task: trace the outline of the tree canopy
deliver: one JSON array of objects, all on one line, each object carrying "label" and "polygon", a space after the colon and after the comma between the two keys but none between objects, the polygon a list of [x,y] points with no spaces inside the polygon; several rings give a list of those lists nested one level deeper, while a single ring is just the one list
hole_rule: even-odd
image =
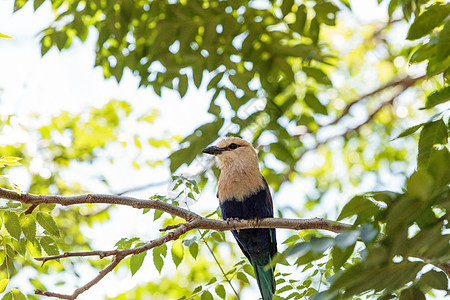
[{"label": "tree canopy", "polygon": [[[104,79],[113,78],[120,84],[126,71],[139,79],[139,88],[164,100],[167,90],[178,92],[181,104],[189,91],[197,90],[209,107],[207,112],[189,109],[191,119],[207,113],[211,119],[183,137],[158,126],[159,111],[136,112],[130,100],[112,100],[102,107],[91,107],[79,112],[62,110],[50,119],[32,115],[27,122],[19,124],[13,113],[0,111],[0,131],[5,137],[19,134],[13,128],[33,133],[26,141],[0,140],[0,169],[3,174],[0,191],[0,291],[5,299],[38,299],[39,295],[71,299],[99,288],[104,276],[134,276],[153,264],[151,275],[145,282],[136,282],[126,291],[110,288],[102,295],[111,299],[238,299],[251,286],[256,286],[252,268],[242,256],[228,232],[234,228],[265,227],[290,228],[282,232],[276,259],[277,299],[434,299],[449,292],[450,260],[450,156],[448,143],[450,86],[450,4],[443,1],[408,0],[377,1],[384,17],[361,21],[357,2],[339,1],[230,1],[208,0],[196,1],[14,0],[14,13],[32,5],[35,10],[52,9],[54,20],[38,34],[41,54],[46,57],[51,49],[70,51],[76,41],[95,40],[95,68],[103,70]],[[199,195],[214,188],[219,171],[200,151],[224,135],[239,135],[258,147],[261,170],[273,192],[277,218],[264,220],[259,224],[220,221],[220,210],[192,206],[191,201],[216,201],[213,193]],[[103,174],[94,179],[103,188],[101,192],[67,177],[67,171],[76,172],[78,167],[93,170],[108,163],[110,172],[122,173],[125,152],[137,153],[130,164],[137,170],[144,168],[157,174],[163,168],[171,173],[169,192],[165,193],[166,179],[118,192]],[[122,211],[125,205],[145,214],[147,235],[138,230],[131,236],[113,235],[116,243],[111,249],[99,248],[87,230],[113,221],[114,212]],[[29,186],[18,186],[5,175],[19,168],[29,179]],[[121,137],[131,125],[145,130],[134,132],[127,141]],[[160,192],[149,193],[150,186]]]}]

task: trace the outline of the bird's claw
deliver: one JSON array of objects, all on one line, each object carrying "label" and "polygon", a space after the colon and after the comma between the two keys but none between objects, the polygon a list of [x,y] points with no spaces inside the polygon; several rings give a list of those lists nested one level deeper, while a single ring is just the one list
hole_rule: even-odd
[{"label": "bird's claw", "polygon": [[[237,218],[232,217],[228,218],[227,217],[226,221],[228,225],[232,224],[234,229],[235,231],[236,229],[234,225],[234,222],[237,222],[241,219]],[[233,221],[233,225],[232,223]]]}]

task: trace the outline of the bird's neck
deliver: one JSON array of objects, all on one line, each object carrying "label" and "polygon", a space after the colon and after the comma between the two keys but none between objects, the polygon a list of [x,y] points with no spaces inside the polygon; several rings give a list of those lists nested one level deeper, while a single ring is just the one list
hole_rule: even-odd
[{"label": "bird's neck", "polygon": [[259,168],[258,164],[246,164],[244,160],[237,164],[230,164],[222,167],[218,185],[218,195],[220,203],[229,200],[243,201],[247,197],[261,190],[264,186],[263,180]]}]

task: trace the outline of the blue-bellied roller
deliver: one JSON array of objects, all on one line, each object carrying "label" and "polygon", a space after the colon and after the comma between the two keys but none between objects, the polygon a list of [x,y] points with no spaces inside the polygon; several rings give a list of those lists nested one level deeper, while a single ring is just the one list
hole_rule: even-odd
[{"label": "blue-bellied roller", "polygon": [[[269,188],[266,181],[260,172],[257,152],[251,144],[239,137],[228,137],[219,141],[217,146],[211,146],[202,150],[203,153],[214,155],[221,170],[217,193],[223,219],[258,219],[273,217],[273,204]],[[240,248],[253,266],[257,281],[263,300],[271,300],[276,289],[276,285],[273,268],[266,268],[277,251],[276,236],[275,229],[258,229],[233,230],[232,232]]]}]

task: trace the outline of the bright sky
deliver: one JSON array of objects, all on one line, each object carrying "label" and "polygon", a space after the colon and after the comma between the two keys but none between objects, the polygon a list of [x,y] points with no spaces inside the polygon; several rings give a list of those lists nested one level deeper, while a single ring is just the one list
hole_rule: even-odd
[{"label": "bright sky", "polygon": [[[156,107],[162,115],[150,134],[159,136],[163,131],[184,136],[203,123],[211,121],[212,117],[206,113],[209,103],[210,95],[205,94],[204,88],[199,91],[190,88],[183,101],[179,99],[178,93],[165,91],[161,100],[150,88],[138,89],[138,80],[127,71],[119,85],[113,80],[104,80],[101,68],[93,69],[94,59],[94,35],[90,34],[87,42],[83,44],[75,39],[70,49],[59,53],[54,47],[41,59],[38,32],[49,24],[52,16],[48,1],[34,14],[31,1],[18,13],[12,15],[13,1],[0,1],[0,32],[14,37],[14,39],[0,39],[0,90],[0,113],[4,112],[14,114],[18,117],[18,122],[27,122],[27,116],[31,113],[39,115],[42,120],[48,120],[64,109],[76,113],[90,106],[100,107],[112,99],[126,100],[133,104],[134,113],[142,113]],[[134,154],[124,152],[124,160],[118,160],[112,165],[107,163],[97,164],[94,171],[91,166],[84,164],[75,165],[76,169],[66,173],[69,177],[86,184],[92,191],[107,192],[102,186],[92,185],[92,178],[101,174],[105,175],[117,191],[152,182],[158,182],[170,175],[165,167],[154,170],[149,168],[133,169],[130,164]],[[95,240],[94,247],[101,249],[111,249],[119,237],[137,235],[144,239],[150,239],[158,234],[156,226],[152,226],[147,216],[128,208],[122,208],[114,211],[111,222],[83,230]],[[132,278],[127,273],[120,276],[107,276],[102,282],[80,297],[80,299],[101,299],[106,294],[112,296],[157,276],[152,265],[151,259],[148,259],[140,271]],[[312,188],[313,182],[304,181],[299,184],[285,186],[275,197],[274,203],[291,203],[299,207],[304,201],[305,190]],[[377,19],[385,19],[386,6],[377,6],[375,0],[368,1],[352,1],[354,11],[359,15],[359,22],[365,23]],[[203,193],[193,210],[199,212],[214,210],[217,204],[214,194],[215,187],[210,185]],[[78,285],[96,275],[90,268],[78,272],[84,275],[80,280],[70,274],[63,276],[74,285]],[[24,187],[29,184],[29,180],[22,171],[12,172],[13,181]],[[133,194],[144,199],[154,193],[164,194],[168,189],[164,186]],[[257,290],[255,286],[243,293],[243,299],[253,298]],[[14,137],[20,142],[28,138],[30,134],[22,132]],[[336,195],[328,201],[344,201],[349,195]],[[72,288],[69,284],[57,289],[62,292],[69,292]],[[134,124],[127,124],[124,129],[135,133]],[[45,169],[45,164],[43,160],[38,167]],[[25,289],[31,289],[30,285],[24,284]],[[35,272],[31,269],[27,276]],[[284,240],[281,233],[279,241]],[[13,285],[22,285],[15,281]],[[156,154],[148,153],[149,157]],[[331,211],[331,218],[335,216]]]}]

